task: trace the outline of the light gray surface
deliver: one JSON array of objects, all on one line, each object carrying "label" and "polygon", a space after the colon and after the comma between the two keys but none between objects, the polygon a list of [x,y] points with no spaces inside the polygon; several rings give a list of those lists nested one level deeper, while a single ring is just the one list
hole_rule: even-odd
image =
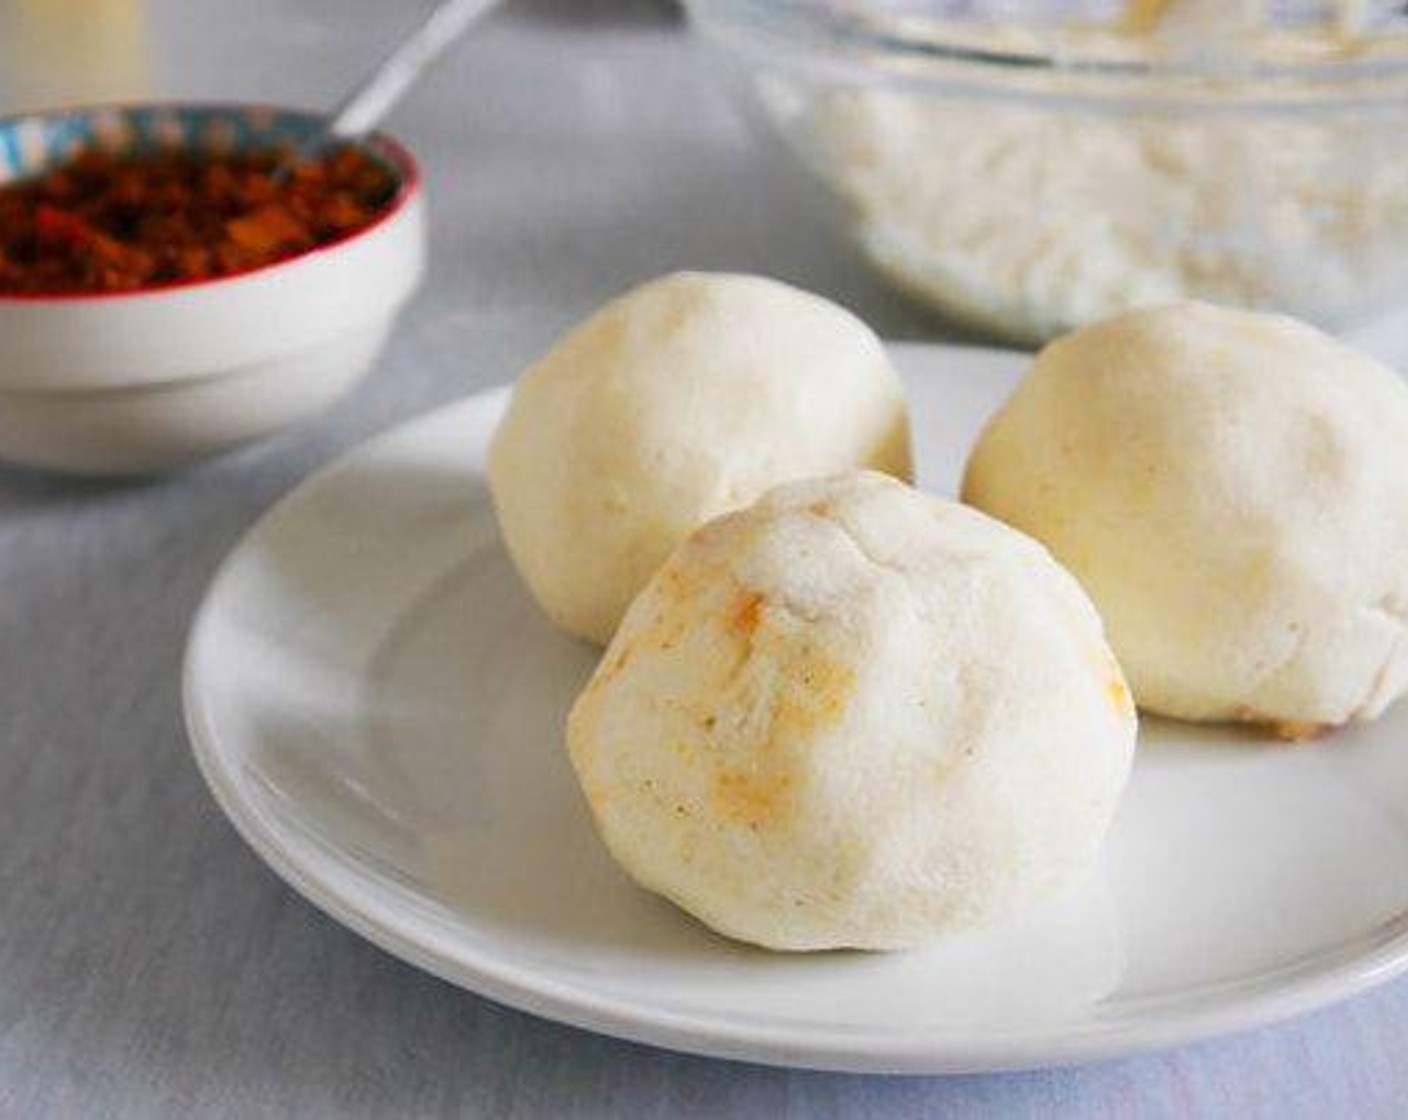
[{"label": "light gray surface", "polygon": [[[178,671],[186,624],[216,564],[256,515],[312,467],[385,425],[510,375],[594,302],[639,278],[681,265],[767,271],[842,299],[887,333],[918,334],[923,323],[870,278],[836,237],[797,207],[756,158],[697,54],[652,3],[522,3],[475,38],[400,111],[393,125],[426,162],[435,235],[429,283],[372,381],[322,422],[181,478],[110,487],[0,471],[0,1086],[0,1116],[498,1116],[1023,1117],[1374,1120],[1408,1116],[1408,980],[1294,1023],[1247,1036],[1086,1069],[988,1077],[880,1079],[780,1071],[679,1056],[584,1034],[505,1010],[415,972],[344,931],[284,888],[238,840],[200,784],[179,723]],[[163,93],[329,103],[424,4],[360,0],[164,0],[146,7],[150,79],[88,67],[86,95],[149,85]],[[69,96],[77,80],[4,64],[33,28],[36,0],[0,0],[0,96],[6,106]],[[138,0],[67,0],[71,12],[134,11]]]}]

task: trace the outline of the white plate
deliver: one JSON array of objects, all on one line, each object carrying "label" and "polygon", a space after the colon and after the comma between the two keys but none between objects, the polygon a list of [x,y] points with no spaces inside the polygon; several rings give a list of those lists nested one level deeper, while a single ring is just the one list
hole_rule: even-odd
[{"label": "white plate", "polygon": [[[776,955],[727,942],[628,882],[598,844],[560,744],[562,717],[595,660],[592,649],[556,634],[533,607],[500,547],[482,476],[485,446],[505,397],[491,391],[385,434],[307,482],[257,526],[224,565],[194,626],[184,684],[188,726],[204,776],[237,829],[276,871],[314,903],[389,951],[453,982],[519,1008],[595,1030],[683,1050],[788,1065],[850,1070],[931,1072],[1026,1067],[1102,1058],[1260,1024],[1315,1007],[1387,979],[1408,965],[1408,708],[1325,742],[1286,748],[1229,731],[1150,725],[1100,873],[1089,888],[1017,923],[907,954]],[[921,476],[928,487],[950,493],[972,435],[1013,382],[1023,359],[993,352],[898,346],[915,408]]]}]

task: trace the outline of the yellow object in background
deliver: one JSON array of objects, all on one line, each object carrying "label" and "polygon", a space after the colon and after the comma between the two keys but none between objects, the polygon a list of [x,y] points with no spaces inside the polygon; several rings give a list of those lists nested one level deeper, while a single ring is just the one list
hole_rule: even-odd
[{"label": "yellow object in background", "polygon": [[59,105],[148,98],[152,93],[151,69],[146,37],[144,0],[5,0],[0,5],[0,108],[10,111]]}]

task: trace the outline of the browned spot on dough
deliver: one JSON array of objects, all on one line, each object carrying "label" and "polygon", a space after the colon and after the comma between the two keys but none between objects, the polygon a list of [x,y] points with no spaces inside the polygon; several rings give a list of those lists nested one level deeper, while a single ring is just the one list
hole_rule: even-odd
[{"label": "browned spot on dough", "polygon": [[750,635],[758,628],[762,607],[765,601],[763,594],[755,592],[747,592],[738,597],[729,623],[733,629],[745,635]]},{"label": "browned spot on dough", "polygon": [[1273,721],[1268,725],[1271,732],[1278,738],[1288,742],[1305,742],[1319,737],[1334,729],[1329,724],[1307,721]]},{"label": "browned spot on dough", "polygon": [[773,721],[773,736],[790,735],[805,739],[839,723],[846,712],[855,684],[855,673],[850,667],[814,649],[807,648],[801,651],[788,673],[788,684],[778,702]]},{"label": "browned spot on dough", "polygon": [[812,503],[808,506],[808,512],[818,517],[824,518],[828,518],[834,513],[834,507],[831,502],[824,500],[819,500]]},{"label": "browned spot on dough", "polygon": [[720,816],[756,829],[777,815],[791,782],[790,776],[784,772],[751,773],[743,770],[721,770],[716,777],[713,790],[713,806]]},{"label": "browned spot on dough", "polygon": [[658,571],[646,593],[652,596],[656,609],[652,617],[637,633],[637,645],[647,649],[670,651],[677,647],[695,620],[698,613],[696,601],[712,573],[711,569],[703,568],[689,569],[687,564],[671,562]]},{"label": "browned spot on dough", "polygon": [[722,817],[756,830],[787,815],[795,792],[796,775],[790,759],[821,732],[841,722],[855,688],[855,671],[804,642],[769,631],[765,637],[780,672],[766,676],[768,718],[747,746],[746,762],[721,765],[714,776],[713,806]]},{"label": "browned spot on dough", "polygon": [[1130,693],[1126,684],[1119,676],[1113,676],[1107,680],[1106,691],[1110,702],[1115,709],[1122,714],[1132,713],[1134,707]]},{"label": "browned spot on dough", "polygon": [[627,667],[636,650],[634,643],[628,642],[622,646],[607,673],[611,675],[619,674]]},{"label": "browned spot on dough", "polygon": [[674,564],[663,567],[659,573],[659,579],[663,593],[670,594],[683,595],[687,593],[689,583],[680,567]]},{"label": "browned spot on dough", "polygon": [[1289,743],[1296,743],[1310,741],[1335,730],[1335,725],[1316,721],[1283,720],[1270,717],[1249,708],[1244,708],[1237,715],[1237,721],[1258,725],[1264,728],[1277,738]]},{"label": "browned spot on dough", "polygon": [[688,611],[680,601],[666,599],[662,605],[639,635],[637,640],[639,645],[663,651],[672,650],[684,635],[688,625]]}]

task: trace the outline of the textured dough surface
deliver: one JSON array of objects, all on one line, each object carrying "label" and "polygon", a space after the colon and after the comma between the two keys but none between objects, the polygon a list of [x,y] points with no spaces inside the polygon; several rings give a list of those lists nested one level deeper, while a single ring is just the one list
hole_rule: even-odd
[{"label": "textured dough surface", "polygon": [[740,275],[679,273],[647,283],[607,305],[570,332],[521,379],[491,448],[489,480],[506,544],[522,576],[550,617],[568,631],[601,644],[609,640],[628,604],[675,545],[706,519],[749,503],[774,484],[863,466],[910,477],[909,423],[900,383],[878,339],[860,320],[835,304],[770,279]]},{"label": "textured dough surface", "polygon": [[1284,317],[1185,303],[1118,316],[1060,339],[1041,352],[1029,374],[987,427],[967,464],[964,500],[1038,538],[1080,580],[1102,614],[1110,638],[1142,707],[1186,719],[1263,721],[1289,737],[1377,715],[1408,686],[1408,389],[1392,371],[1314,329]]},{"label": "textured dough surface", "polygon": [[754,506],[710,522],[675,551],[633,605],[568,721],[569,752],[605,844],[634,878],[727,935],[777,949],[894,948],[921,944],[952,928],[990,921],[1068,885],[1090,868],[1127,777],[1135,735],[1134,709],[1095,612],[1073,579],[1030,539],[966,507],[929,497],[882,474],[860,472],[776,488]]}]

